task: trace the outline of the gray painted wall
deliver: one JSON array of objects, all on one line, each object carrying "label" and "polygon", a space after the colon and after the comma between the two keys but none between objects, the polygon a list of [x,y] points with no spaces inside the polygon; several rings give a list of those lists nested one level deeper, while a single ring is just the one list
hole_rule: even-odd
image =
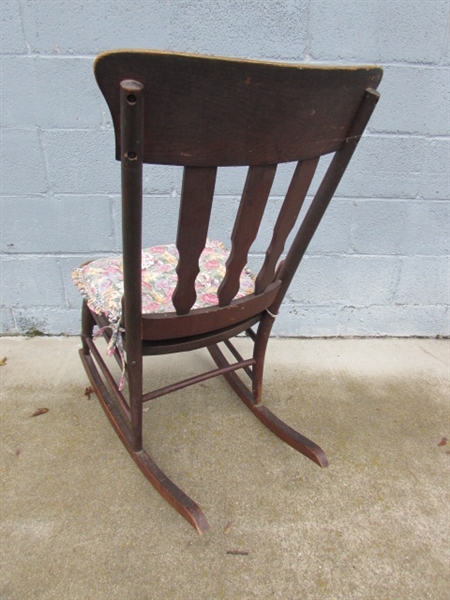
[{"label": "gray painted wall", "polygon": [[[281,335],[402,335],[449,335],[449,181],[450,149],[448,24],[449,6],[448,0],[116,0],[1,0],[2,41],[1,46],[1,190],[2,194],[1,269],[2,331],[21,334],[33,328],[48,333],[78,333],[80,298],[70,279],[70,269],[90,257],[120,251],[119,166],[113,159],[113,135],[110,118],[92,75],[92,61],[99,51],[121,47],[163,49],[276,60],[334,64],[378,63],[385,68],[381,99],[368,130],[299,271],[274,331]],[[159,167],[145,170],[146,219],[145,244],[171,242],[180,190],[180,175],[175,169]],[[212,237],[223,236],[230,226],[230,207],[236,207],[244,173],[237,169],[220,173]],[[291,169],[285,166],[277,176],[272,202],[277,205]],[[269,234],[265,222],[253,248],[252,263],[259,263],[262,244]],[[164,223],[154,220],[154,214],[165,217]]]}]

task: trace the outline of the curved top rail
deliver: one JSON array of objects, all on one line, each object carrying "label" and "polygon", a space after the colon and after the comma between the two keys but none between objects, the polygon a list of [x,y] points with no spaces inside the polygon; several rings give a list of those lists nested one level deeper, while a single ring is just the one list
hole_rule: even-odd
[{"label": "curved top rail", "polygon": [[308,159],[338,150],[342,145],[351,122],[367,88],[376,89],[382,77],[382,69],[373,66],[331,67],[243,60],[141,50],[117,50],[99,55],[95,62],[96,79],[110,109],[116,134],[116,158],[120,160],[120,110],[118,89],[123,78],[138,81],[144,85],[144,163],[195,166],[267,165]]}]

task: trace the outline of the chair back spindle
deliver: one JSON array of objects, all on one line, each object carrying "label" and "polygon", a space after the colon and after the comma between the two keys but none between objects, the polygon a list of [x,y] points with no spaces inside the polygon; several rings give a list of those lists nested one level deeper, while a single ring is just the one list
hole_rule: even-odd
[{"label": "chair back spindle", "polygon": [[264,166],[250,166],[248,172],[240,204],[231,237],[231,251],[226,264],[226,274],[218,289],[219,306],[228,306],[239,290],[240,275],[246,264],[249,250],[258,233],[259,228],[276,172],[277,165],[266,165]]},{"label": "chair back spindle", "polygon": [[260,294],[274,279],[277,263],[284,249],[287,237],[293,228],[295,224],[318,164],[320,158],[316,158],[299,162],[296,167],[286,196],[274,227],[272,239],[266,253],[263,265],[256,279],[255,286],[255,294]]},{"label": "chair back spindle", "polygon": [[184,171],[181,198],[176,244],[179,252],[179,259],[177,267],[178,282],[172,298],[172,302],[178,315],[187,314],[194,304],[196,299],[195,281],[199,271],[199,257],[205,246],[211,212],[217,169],[213,167],[207,168],[185,167]]}]

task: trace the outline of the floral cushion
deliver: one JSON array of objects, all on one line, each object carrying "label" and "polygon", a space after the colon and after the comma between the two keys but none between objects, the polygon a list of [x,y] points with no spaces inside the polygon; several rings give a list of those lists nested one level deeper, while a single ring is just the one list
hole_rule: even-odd
[{"label": "floral cushion", "polygon": [[[123,294],[123,261],[121,256],[111,256],[90,262],[73,270],[72,279],[87,302],[88,306],[97,314],[104,314],[111,324],[119,324],[121,316],[121,301]],[[160,246],[155,246],[142,251],[142,313],[175,312],[171,299],[177,283],[176,267],[178,262],[178,250],[174,244]],[[199,260],[200,272],[196,280],[197,299],[192,309],[202,308],[218,304],[217,289],[225,274],[225,264],[229,254],[221,242],[208,240]],[[240,287],[236,299],[254,292],[254,278],[247,269],[241,273]]]}]

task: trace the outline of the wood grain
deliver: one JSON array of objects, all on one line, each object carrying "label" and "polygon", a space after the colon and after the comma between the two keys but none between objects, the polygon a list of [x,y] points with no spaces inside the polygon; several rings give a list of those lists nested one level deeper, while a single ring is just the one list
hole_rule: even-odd
[{"label": "wood grain", "polygon": [[116,157],[120,160],[120,120],[117,90],[122,79],[133,79],[142,83],[145,90],[145,118],[144,163],[198,166],[257,165],[303,160],[337,150],[342,146],[347,130],[367,88],[376,88],[381,78],[382,70],[375,67],[323,67],[251,61],[138,50],[109,52],[100,55],[95,62],[95,75],[111,111],[116,134]]},{"label": "wood grain", "polygon": [[219,306],[227,306],[238,292],[240,284],[240,275],[247,262],[248,252],[257,234],[276,172],[276,164],[266,166],[253,166],[249,168],[239,208],[231,237],[232,248],[226,264],[226,274],[218,290]]},{"label": "wood grain", "polygon": [[179,259],[177,267],[178,282],[172,298],[177,314],[187,314],[196,301],[195,281],[199,271],[199,257],[205,246],[212,205],[217,168],[207,168],[185,167],[184,173],[176,244],[179,252]]}]

